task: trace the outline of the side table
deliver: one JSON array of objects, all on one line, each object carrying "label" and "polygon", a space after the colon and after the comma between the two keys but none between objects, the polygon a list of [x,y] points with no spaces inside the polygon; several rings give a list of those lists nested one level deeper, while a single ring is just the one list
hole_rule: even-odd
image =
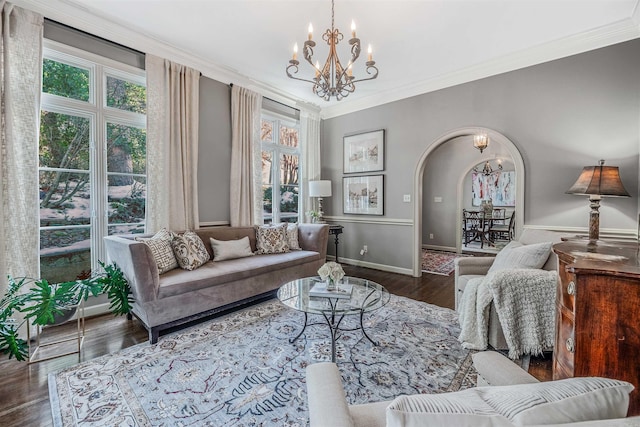
[{"label": "side table", "polygon": [[335,262],[339,263],[338,255],[339,235],[343,233],[343,226],[338,224],[330,224],[329,227],[329,234],[335,236],[334,242],[335,246]]}]

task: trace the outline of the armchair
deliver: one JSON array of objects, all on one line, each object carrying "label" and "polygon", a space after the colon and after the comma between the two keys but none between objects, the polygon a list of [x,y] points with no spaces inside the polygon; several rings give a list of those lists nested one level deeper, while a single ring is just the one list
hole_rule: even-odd
[{"label": "armchair", "polygon": [[[485,276],[488,272],[495,260],[495,257],[469,257],[467,258],[458,258],[455,262],[455,308],[458,312],[460,308],[460,301],[467,284],[471,279]],[[489,312],[488,335],[488,344],[495,349],[502,350],[508,350],[507,342],[494,305],[492,302]],[[559,243],[563,237],[571,237],[573,234],[555,232],[546,230],[525,229],[518,241],[524,245],[528,245],[536,243],[546,242]],[[552,252],[542,268],[548,271],[557,270],[557,256]]]}]

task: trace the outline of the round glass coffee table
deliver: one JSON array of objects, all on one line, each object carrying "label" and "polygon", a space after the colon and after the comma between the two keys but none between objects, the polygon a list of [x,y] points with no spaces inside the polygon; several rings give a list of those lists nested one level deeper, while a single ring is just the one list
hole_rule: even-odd
[{"label": "round glass coffee table", "polygon": [[[320,292],[321,296],[316,296],[318,287],[321,287],[324,282],[316,276],[294,280],[283,285],[277,292],[278,299],[287,306],[304,313],[305,320],[303,328],[295,338],[289,339],[290,343],[295,342],[304,332],[307,326],[315,325],[319,323],[308,324],[308,314],[315,314],[322,315],[330,329],[331,337],[332,362],[335,362],[336,356],[335,346],[339,331],[345,331],[362,330],[364,336],[374,345],[379,345],[369,337],[364,328],[363,323],[364,314],[378,309],[389,302],[390,296],[387,290],[381,285],[370,280],[354,277],[345,276],[337,286],[343,292],[335,293],[326,293]],[[359,315],[360,319],[359,326],[352,329],[344,329],[339,326],[346,315]]]}]

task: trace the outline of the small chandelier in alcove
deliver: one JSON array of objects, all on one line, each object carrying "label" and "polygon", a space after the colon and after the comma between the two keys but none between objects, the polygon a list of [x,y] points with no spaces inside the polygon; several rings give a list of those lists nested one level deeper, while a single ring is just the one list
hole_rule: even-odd
[{"label": "small chandelier in alcove", "polygon": [[481,152],[488,147],[489,143],[489,139],[488,135],[484,134],[475,134],[477,135],[473,135],[473,146]]},{"label": "small chandelier in alcove", "polygon": [[483,168],[480,170],[478,165],[473,168],[473,171],[477,173],[481,173],[485,176],[489,176],[495,173],[497,173],[503,170],[502,161],[499,159],[496,160],[497,165],[497,169],[495,170],[491,167],[490,161],[486,161],[484,164]]}]

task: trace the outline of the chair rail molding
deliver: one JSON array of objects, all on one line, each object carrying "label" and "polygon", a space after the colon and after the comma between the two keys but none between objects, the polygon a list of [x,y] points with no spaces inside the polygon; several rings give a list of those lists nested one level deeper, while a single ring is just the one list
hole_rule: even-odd
[{"label": "chair rail molding", "polygon": [[[518,213],[515,223],[515,235],[519,237],[524,225],[523,215],[525,202],[524,196],[525,182],[525,170],[523,158],[515,144],[505,136],[499,132],[489,128],[476,126],[470,126],[457,129],[448,132],[438,138],[427,147],[418,162],[414,175],[414,212],[413,229],[414,233],[413,244],[413,277],[421,277],[421,262],[420,258],[422,243],[422,219],[423,197],[423,176],[427,158],[436,148],[456,138],[478,134],[485,134],[491,139],[492,143],[496,143],[504,147],[512,158],[516,175],[516,200],[515,209]],[[461,231],[459,226],[462,220],[462,184],[466,175],[472,166],[471,166],[459,177],[457,195],[456,230],[457,248],[461,248]]]},{"label": "chair rail molding", "polygon": [[413,226],[414,221],[410,219],[396,218],[378,218],[367,216],[323,216],[327,222],[338,223],[357,223],[372,224],[383,225],[406,226]]},{"label": "chair rail molding", "polygon": [[[634,229],[603,228],[602,228],[600,228],[600,238],[604,240],[613,240],[636,241],[638,240],[638,231]],[[574,233],[579,236],[588,236],[589,231],[588,227],[555,226],[535,225],[528,225],[524,225],[524,229],[546,230],[564,233]]]}]

